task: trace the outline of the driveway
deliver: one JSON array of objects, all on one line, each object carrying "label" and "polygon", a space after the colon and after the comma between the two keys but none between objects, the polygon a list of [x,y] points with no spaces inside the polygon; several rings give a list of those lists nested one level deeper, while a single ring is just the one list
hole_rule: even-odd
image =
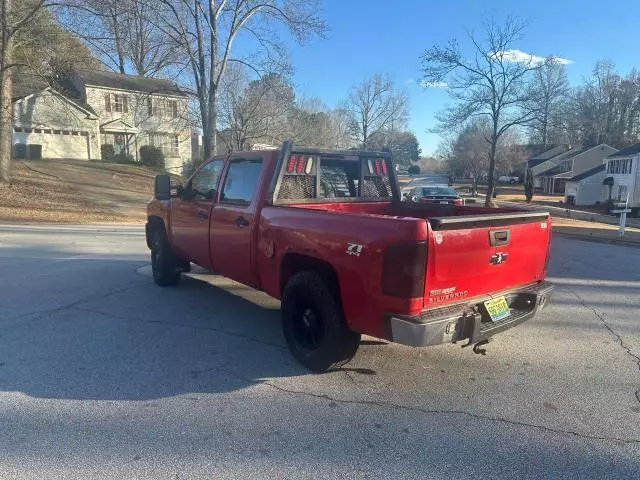
[{"label": "driveway", "polygon": [[310,478],[637,478],[640,467],[640,249],[554,238],[550,274],[557,287],[552,303],[538,318],[497,336],[482,357],[452,344],[418,350],[368,338],[347,368],[325,375],[312,375],[299,366],[288,353],[279,326],[279,302],[222,277],[194,274],[172,290],[155,287],[150,276],[142,227],[94,227],[0,226],[0,479],[109,478],[119,479]]}]

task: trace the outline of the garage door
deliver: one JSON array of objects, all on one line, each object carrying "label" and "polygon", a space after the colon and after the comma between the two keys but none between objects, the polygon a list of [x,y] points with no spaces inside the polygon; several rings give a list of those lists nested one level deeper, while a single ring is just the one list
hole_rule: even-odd
[{"label": "garage door", "polygon": [[42,158],[53,158],[80,159],[89,160],[89,136],[88,132],[41,129],[23,129],[22,133],[22,137],[28,145],[42,145]]}]

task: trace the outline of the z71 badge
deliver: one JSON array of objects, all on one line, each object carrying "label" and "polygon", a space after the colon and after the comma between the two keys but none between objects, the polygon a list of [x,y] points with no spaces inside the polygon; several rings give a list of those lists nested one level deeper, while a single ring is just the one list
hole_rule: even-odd
[{"label": "z71 badge", "polygon": [[352,243],[348,243],[347,246],[346,253],[349,255],[353,256],[357,256],[359,257],[364,247],[363,245]]}]

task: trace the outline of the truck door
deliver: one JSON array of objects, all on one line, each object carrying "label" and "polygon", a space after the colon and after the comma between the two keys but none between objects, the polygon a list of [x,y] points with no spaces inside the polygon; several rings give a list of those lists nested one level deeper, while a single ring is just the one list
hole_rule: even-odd
[{"label": "truck door", "polygon": [[172,199],[171,216],[170,220],[171,230],[171,242],[173,247],[178,255],[206,268],[211,268],[209,229],[210,215],[212,205],[215,200],[213,196],[216,190],[219,177],[224,165],[224,159],[218,158],[204,163],[192,176],[185,186],[183,197]]},{"label": "truck door", "polygon": [[263,167],[262,158],[252,157],[232,158],[228,165],[225,177],[220,189],[219,201],[212,210],[211,217],[211,256],[214,270],[218,273],[247,285],[255,285],[256,281],[253,274],[252,263],[252,241],[256,231],[254,220],[258,198],[257,192]]}]

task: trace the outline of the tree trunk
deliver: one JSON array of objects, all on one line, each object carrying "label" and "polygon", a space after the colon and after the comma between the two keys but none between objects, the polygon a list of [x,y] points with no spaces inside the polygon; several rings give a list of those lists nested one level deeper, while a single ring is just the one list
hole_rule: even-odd
[{"label": "tree trunk", "polygon": [[498,139],[495,134],[492,136],[489,157],[489,161],[488,184],[487,193],[485,201],[485,207],[489,207],[493,206],[493,196],[495,189],[495,158]]},{"label": "tree trunk", "polygon": [[[0,153],[0,183],[10,183],[10,165],[12,153],[13,113],[12,108],[12,73],[10,68],[10,64],[12,60],[12,41],[6,28],[2,28],[0,43]],[[10,0],[3,0],[3,14],[8,16],[8,11],[10,4]]]},{"label": "tree trunk", "polygon": [[212,128],[213,124],[210,117],[203,116],[202,120],[203,138],[203,160],[209,159],[214,151],[215,145],[212,145],[212,138],[214,135],[214,128]]}]

